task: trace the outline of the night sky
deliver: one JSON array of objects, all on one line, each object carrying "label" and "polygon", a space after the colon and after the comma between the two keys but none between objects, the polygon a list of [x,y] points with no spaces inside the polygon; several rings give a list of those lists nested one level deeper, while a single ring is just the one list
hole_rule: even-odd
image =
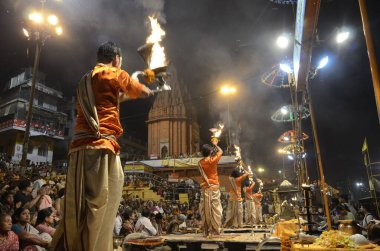
[{"label": "night sky", "polygon": [[[282,169],[283,159],[276,153],[280,145],[276,140],[283,132],[291,129],[291,124],[274,123],[270,117],[279,108],[290,103],[289,90],[270,88],[260,83],[261,76],[277,63],[292,58],[292,48],[281,50],[275,46],[276,37],[284,32],[294,33],[294,25],[296,6],[276,4],[268,0],[164,0],[65,0],[59,1],[47,0],[46,9],[55,13],[61,19],[64,32],[62,37],[49,39],[42,50],[40,70],[46,74],[48,83],[61,91],[67,96],[73,95],[77,82],[96,62],[96,51],[99,44],[109,40],[114,41],[122,47],[124,67],[130,73],[145,68],[144,63],[135,50],[144,43],[149,31],[147,16],[153,12],[158,13],[166,35],[164,42],[167,56],[176,68],[180,80],[189,91],[190,97],[185,98],[186,102],[193,103],[198,113],[198,120],[201,127],[202,143],[206,143],[210,137],[208,129],[221,121],[226,122],[227,100],[215,91],[224,83],[232,83],[238,87],[238,94],[229,99],[231,109],[233,141],[242,146],[242,153],[246,163],[265,167],[267,175],[271,172],[278,177],[277,170]],[[348,182],[362,181],[366,184],[366,174],[361,154],[364,137],[368,139],[370,153],[373,161],[380,161],[380,132],[368,59],[357,0],[323,0],[321,7],[318,25],[319,42],[314,48],[312,61],[315,65],[322,56],[329,55],[330,61],[311,84],[311,93],[314,105],[323,163],[327,182],[341,186]],[[34,43],[25,39],[21,31],[29,10],[39,8],[39,0],[0,0],[0,25],[2,33],[0,37],[0,88],[23,68],[33,66]],[[122,104],[122,121],[126,126],[126,132],[144,140],[147,136],[145,121],[154,98]],[[380,54],[380,8],[371,0],[367,4],[376,54]],[[312,180],[317,178],[314,149],[311,138],[306,144],[308,155],[308,163]],[[351,36],[347,43],[339,46],[334,43],[334,35],[338,28],[350,28]],[[306,133],[310,134],[310,120],[305,120],[303,125]],[[292,169],[289,161],[284,161],[289,174]]]}]

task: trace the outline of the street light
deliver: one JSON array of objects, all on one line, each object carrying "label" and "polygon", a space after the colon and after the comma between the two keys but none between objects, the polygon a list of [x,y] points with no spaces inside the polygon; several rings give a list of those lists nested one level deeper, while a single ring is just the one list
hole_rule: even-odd
[{"label": "street light", "polygon": [[[20,162],[21,166],[21,173],[23,173],[26,166],[27,155],[30,135],[30,127],[32,118],[33,108],[33,103],[35,91],[36,82],[38,71],[41,49],[47,39],[51,37],[54,32],[58,36],[62,34],[62,28],[58,25],[59,21],[56,15],[49,14],[46,19],[44,13],[37,12],[33,12],[28,15],[29,23],[31,28],[23,28],[23,32],[25,36],[29,39],[35,40],[36,44],[34,63],[33,67],[31,88],[30,93],[25,132],[23,142],[22,157]],[[45,0],[41,0],[41,9],[43,10]]]},{"label": "street light", "polygon": [[288,36],[284,35],[280,35],[277,39],[276,42],[277,46],[282,49],[283,49],[287,48],[289,44],[289,40]]},{"label": "street light", "polygon": [[285,64],[280,64],[280,69],[286,73],[288,73],[289,74],[293,72],[289,65]]},{"label": "street light", "polygon": [[317,69],[321,69],[325,67],[328,63],[329,59],[328,56],[324,56],[326,57],[322,58],[321,62],[320,60],[318,67],[317,65]]},{"label": "street light", "polygon": [[222,86],[220,91],[222,95],[226,96],[227,98],[227,110],[228,108],[227,115],[228,133],[227,154],[228,153],[229,155],[229,151],[231,143],[231,136],[230,127],[231,129],[230,122],[230,106],[229,97],[230,95],[234,95],[237,91],[236,87],[229,85],[225,85],[223,86]]},{"label": "street light", "polygon": [[281,114],[285,115],[288,114],[289,111],[288,110],[286,106],[282,107],[281,110],[280,108]]},{"label": "street light", "polygon": [[363,185],[363,183],[361,182],[356,182],[356,186],[358,187],[362,187]]},{"label": "street light", "polygon": [[261,167],[260,167],[256,170],[260,173],[261,173],[265,171],[265,169]]},{"label": "street light", "polygon": [[337,33],[336,37],[336,41],[338,44],[342,43],[348,39],[350,34],[348,31],[342,31],[338,33]]}]

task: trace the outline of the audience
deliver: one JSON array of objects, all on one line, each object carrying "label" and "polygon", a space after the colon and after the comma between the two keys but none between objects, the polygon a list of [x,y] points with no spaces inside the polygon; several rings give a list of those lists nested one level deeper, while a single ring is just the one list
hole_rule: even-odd
[{"label": "audience", "polygon": [[[37,168],[38,174],[29,171],[24,175],[20,175],[18,166],[3,162],[4,168],[0,170],[0,250],[20,250],[38,247],[38,250],[48,249],[53,235],[63,213],[65,178],[60,173],[52,172],[47,165],[41,165]],[[114,235],[123,238],[140,234],[147,236],[153,236],[180,232],[188,227],[197,229],[201,228],[201,219],[198,207],[200,196],[199,190],[193,182],[185,182],[171,183],[166,180],[147,173],[127,174],[125,181],[125,186],[134,187],[148,187],[162,197],[160,201],[144,200],[138,197],[125,194],[121,200],[118,214],[115,218],[115,224]],[[332,197],[331,209],[333,222],[337,223],[332,227],[337,228],[340,219],[352,220],[356,219],[362,229],[362,233],[375,242],[379,242],[380,237],[378,233],[379,225],[374,223],[375,213],[369,211],[370,206],[364,205],[358,210],[359,206],[339,197]],[[276,202],[272,195],[264,194],[263,205],[267,204],[268,208],[265,212],[269,215],[276,215]],[[325,228],[326,219],[321,209],[318,216],[321,223],[321,229]],[[188,201],[180,204],[178,193],[188,193]],[[228,197],[222,194],[221,199],[222,205],[226,206]],[[316,212],[319,205],[315,205]],[[318,191],[317,186],[313,190]]]},{"label": "audience", "polygon": [[153,236],[157,234],[157,231],[153,226],[149,218],[150,214],[150,209],[148,208],[144,208],[141,213],[141,215],[135,225],[135,231],[137,232],[141,232],[149,236]]},{"label": "audience", "polygon": [[51,236],[41,233],[35,228],[30,224],[30,214],[29,209],[25,208],[18,208],[14,214],[15,222],[12,226],[12,230],[18,235],[20,242],[20,248],[26,248],[29,246],[37,246],[44,251],[44,248],[49,248],[51,240]]},{"label": "audience", "polygon": [[12,230],[11,232],[12,224],[12,219],[10,215],[8,214],[2,214],[4,213],[0,214],[0,250],[9,251],[18,251],[19,249],[19,242],[18,237]]},{"label": "audience", "polygon": [[55,232],[55,228],[51,226],[54,226],[54,214],[55,214],[52,208],[51,207],[40,210],[38,213],[36,224],[36,229],[41,233],[46,233],[50,235],[52,237]]}]

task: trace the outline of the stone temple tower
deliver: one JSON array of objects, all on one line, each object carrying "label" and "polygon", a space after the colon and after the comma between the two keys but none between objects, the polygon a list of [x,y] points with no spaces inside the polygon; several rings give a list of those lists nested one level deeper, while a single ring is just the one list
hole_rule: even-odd
[{"label": "stone temple tower", "polygon": [[199,144],[200,140],[199,131],[199,126],[197,122],[195,111],[191,104],[190,96],[187,90],[183,84],[179,82],[176,70],[173,65],[168,68],[171,76],[168,82],[172,89],[171,91],[165,91],[158,94],[149,112],[147,123],[148,127],[148,157],[152,159],[159,158],[174,158],[190,156],[199,152]]}]

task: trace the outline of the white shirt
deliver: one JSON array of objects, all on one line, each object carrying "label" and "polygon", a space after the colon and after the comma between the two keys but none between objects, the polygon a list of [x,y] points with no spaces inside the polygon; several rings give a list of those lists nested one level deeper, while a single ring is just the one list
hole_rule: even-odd
[{"label": "white shirt", "polygon": [[120,215],[118,215],[115,220],[114,229],[113,231],[114,235],[120,235],[120,231],[122,227],[122,220]]},{"label": "white shirt", "polygon": [[138,220],[135,225],[135,230],[138,231],[144,226],[144,230],[143,228],[142,232],[152,236],[157,234],[157,231],[153,226],[149,218],[142,216],[138,219]]},{"label": "white shirt", "polygon": [[375,219],[373,215],[369,213],[367,213],[363,219],[362,227],[365,228],[367,228],[370,221]]}]

